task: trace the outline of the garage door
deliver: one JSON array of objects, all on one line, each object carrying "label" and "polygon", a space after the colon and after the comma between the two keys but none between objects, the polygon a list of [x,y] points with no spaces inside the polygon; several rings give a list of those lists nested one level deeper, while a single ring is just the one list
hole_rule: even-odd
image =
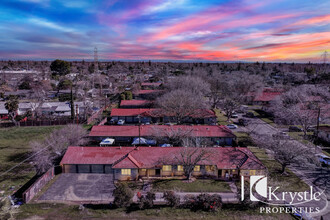
[{"label": "garage door", "polygon": [[91,172],[94,173],[104,173],[104,165],[100,165],[96,164],[98,165],[91,165]]},{"label": "garage door", "polygon": [[83,164],[85,165],[77,165],[78,167],[78,173],[90,173],[90,165],[87,165]]}]

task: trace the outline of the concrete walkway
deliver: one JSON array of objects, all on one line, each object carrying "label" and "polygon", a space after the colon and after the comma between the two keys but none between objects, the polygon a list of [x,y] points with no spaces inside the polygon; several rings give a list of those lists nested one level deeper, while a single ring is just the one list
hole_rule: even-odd
[{"label": "concrete walkway", "polygon": [[[237,197],[235,193],[223,193],[207,192],[203,192],[203,194],[209,194],[211,195],[216,194],[221,196],[223,203],[237,203],[238,201]],[[183,202],[186,195],[187,196],[197,196],[201,194],[200,192],[176,192],[175,195],[177,195],[180,197],[180,201]],[[163,197],[163,192],[156,192],[155,194],[156,198],[154,201],[155,204],[165,204],[166,202]],[[135,194],[133,198],[133,202],[137,202],[138,200],[138,198],[136,194]],[[147,193],[142,193],[142,195],[143,195]]]}]

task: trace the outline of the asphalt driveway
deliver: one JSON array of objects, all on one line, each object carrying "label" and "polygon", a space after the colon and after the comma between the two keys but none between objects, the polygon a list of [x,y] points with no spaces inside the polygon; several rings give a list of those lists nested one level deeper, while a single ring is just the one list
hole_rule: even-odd
[{"label": "asphalt driveway", "polygon": [[112,192],[114,188],[113,179],[113,174],[86,174],[66,173],[62,173],[57,179],[43,195],[38,199],[41,200],[64,201],[81,202],[104,202],[112,200]]}]

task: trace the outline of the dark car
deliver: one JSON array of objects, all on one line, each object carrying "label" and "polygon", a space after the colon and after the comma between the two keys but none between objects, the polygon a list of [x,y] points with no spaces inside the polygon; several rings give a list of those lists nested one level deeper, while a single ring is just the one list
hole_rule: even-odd
[{"label": "dark car", "polygon": [[244,117],[253,118],[255,117],[254,113],[252,112],[247,112],[244,116]]},{"label": "dark car", "polygon": [[245,119],[242,118],[238,120],[238,124],[242,126],[247,126],[248,125],[248,121],[249,120]]},{"label": "dark car", "polygon": [[302,130],[302,129],[296,126],[289,126],[289,132],[301,132]]},{"label": "dark car", "polygon": [[113,125],[117,123],[118,122],[114,119],[111,119],[109,122],[109,124]]}]

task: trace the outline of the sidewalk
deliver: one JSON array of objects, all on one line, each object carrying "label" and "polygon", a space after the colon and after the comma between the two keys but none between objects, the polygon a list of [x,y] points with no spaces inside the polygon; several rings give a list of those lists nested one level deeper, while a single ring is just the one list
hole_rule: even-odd
[{"label": "sidewalk", "polygon": [[[238,201],[236,194],[232,192],[233,193],[225,193],[207,192],[176,192],[177,193],[174,193],[180,197],[180,201],[183,202],[185,197],[186,196],[190,195],[191,196],[197,196],[203,193],[212,195],[215,194],[220,195],[222,199],[223,203],[237,203]],[[155,192],[156,198],[154,201],[155,204],[163,204],[167,202],[163,199],[163,192]],[[133,198],[133,202],[137,202],[138,200],[138,198],[136,194],[135,194]],[[142,195],[143,195],[147,193],[142,193]]]}]

